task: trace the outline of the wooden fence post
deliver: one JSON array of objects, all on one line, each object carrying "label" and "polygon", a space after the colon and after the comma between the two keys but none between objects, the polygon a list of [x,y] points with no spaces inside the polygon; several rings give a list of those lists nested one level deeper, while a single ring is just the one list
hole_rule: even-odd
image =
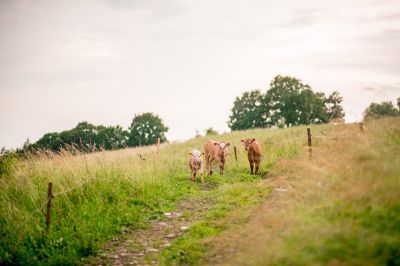
[{"label": "wooden fence post", "polygon": [[46,221],[46,232],[48,233],[50,228],[51,214],[51,205],[53,196],[52,193],[52,182],[48,183],[48,189],[47,204]]},{"label": "wooden fence post", "polygon": [[156,151],[157,155],[157,161],[159,159],[159,155],[160,145],[160,138],[157,138],[157,153]]},{"label": "wooden fence post", "polygon": [[361,122],[359,123],[359,127],[362,133],[363,131],[364,133],[364,127],[363,122]]},{"label": "wooden fence post", "polygon": [[312,157],[312,146],[311,131],[309,127],[307,129],[308,145],[308,150],[310,160]]},{"label": "wooden fence post", "polygon": [[236,162],[237,164],[237,150],[235,145],[234,147],[234,153]]}]

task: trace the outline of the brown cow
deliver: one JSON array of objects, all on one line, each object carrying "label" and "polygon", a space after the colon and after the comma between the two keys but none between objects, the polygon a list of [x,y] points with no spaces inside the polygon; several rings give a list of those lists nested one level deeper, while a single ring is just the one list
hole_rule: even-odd
[{"label": "brown cow", "polygon": [[245,150],[248,151],[248,162],[249,160],[251,174],[253,175],[253,170],[255,165],[255,174],[258,175],[259,166],[262,156],[262,149],[260,144],[253,138],[254,139],[248,139],[242,140],[240,141],[244,143]]},{"label": "brown cow", "polygon": [[219,142],[211,140],[209,140],[204,146],[206,164],[207,172],[208,175],[212,175],[212,163],[215,159],[217,161],[219,165],[220,172],[221,176],[223,173],[225,161],[228,154],[228,148],[230,145],[230,143]]},{"label": "brown cow", "polygon": [[203,173],[203,166],[202,157],[204,154],[199,151],[195,149],[190,152],[189,153],[190,157],[189,157],[190,177],[190,179],[195,183],[197,171],[200,170],[201,180],[203,182],[204,182]]}]

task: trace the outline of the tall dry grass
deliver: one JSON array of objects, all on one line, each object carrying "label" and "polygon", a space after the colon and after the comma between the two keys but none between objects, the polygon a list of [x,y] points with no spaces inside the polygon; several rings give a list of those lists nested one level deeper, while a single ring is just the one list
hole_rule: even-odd
[{"label": "tall dry grass", "polygon": [[293,160],[282,160],[273,167],[270,185],[276,188],[283,188],[288,190],[275,190],[269,200],[254,212],[248,225],[239,230],[228,231],[215,240],[214,249],[208,256],[212,258],[215,253],[224,253],[228,250],[238,250],[235,255],[220,263],[227,265],[400,265],[400,119],[388,118],[368,122],[364,133],[355,125],[350,125],[330,131],[328,135],[342,136],[336,140],[321,138],[314,142],[313,160],[297,158]]},{"label": "tall dry grass", "polygon": [[[205,178],[206,184],[190,182],[187,161],[187,153],[194,148],[201,150],[207,138],[195,138],[184,143],[162,144],[159,157],[155,155],[155,146],[111,151],[98,151],[87,155],[73,150],[65,150],[57,154],[46,152],[19,160],[10,160],[7,164],[7,171],[2,171],[0,178],[0,205],[2,209],[0,216],[0,264],[61,265],[78,264],[81,258],[96,254],[103,243],[116,236],[147,226],[152,219],[162,219],[163,212],[173,210],[178,202],[187,198],[204,194],[203,190],[212,190],[207,195],[218,203],[203,224],[188,232],[188,237],[164,254],[168,263],[191,262],[198,262],[207,250],[201,247],[201,238],[195,238],[207,231],[221,234],[225,227],[218,222],[211,222],[223,216],[233,208],[240,208],[257,202],[265,196],[260,177],[251,177],[246,156],[239,140],[245,138],[257,138],[261,143],[265,154],[261,168],[262,176],[269,178],[281,175],[287,176],[286,182],[290,185],[286,206],[302,206],[307,210],[307,206],[323,199],[330,203],[330,189],[341,176],[330,174],[334,165],[344,158],[334,141],[321,138],[314,141],[314,151],[315,161],[311,164],[307,163],[306,126],[286,129],[261,129],[229,133],[212,137],[217,140],[226,141],[237,147],[238,161],[234,160],[233,148],[228,159],[225,174],[221,176],[215,175]],[[346,135],[358,134],[354,125],[320,125],[311,127],[314,136],[344,137]],[[43,207],[47,202],[47,182],[52,182],[55,196],[53,200],[52,222],[50,232],[46,234]],[[192,258],[188,251],[186,257],[177,257],[175,253],[183,247],[193,251],[195,246],[199,248]],[[333,157],[330,163],[319,161],[327,151],[339,154],[337,159]],[[214,224],[218,230],[210,231],[210,224]],[[371,133],[375,127],[367,124],[368,129]],[[300,205],[292,205],[291,197]],[[303,174],[312,176],[316,179],[302,177]],[[285,224],[289,225],[295,222],[286,220]],[[285,253],[274,252],[272,256]],[[349,139],[346,145],[354,143]],[[364,141],[370,143],[370,137]],[[329,178],[320,178],[326,174]],[[293,182],[300,178],[302,182]],[[261,252],[260,257],[267,256]],[[319,191],[316,197],[314,191]]]},{"label": "tall dry grass", "polygon": [[[171,211],[180,200],[200,194],[201,189],[213,189],[209,196],[229,203],[229,208],[222,204],[212,219],[234,208],[257,202],[249,200],[260,190],[256,186],[262,180],[250,176],[247,159],[240,142],[244,138],[256,138],[262,143],[265,156],[261,168],[262,176],[270,177],[278,168],[281,173],[290,173],[292,167],[283,165],[285,161],[306,157],[306,126],[287,129],[260,129],[213,136],[216,140],[227,141],[238,148],[238,162],[234,161],[233,148],[228,159],[224,176],[214,175],[206,179],[206,185],[190,182],[187,161],[187,153],[194,148],[201,150],[207,138],[196,138],[184,143],[162,144],[159,158],[155,154],[155,147],[147,147],[110,151],[98,151],[87,155],[73,150],[65,150],[57,154],[46,152],[20,160],[8,162],[7,171],[3,171],[0,177],[0,236],[0,264],[21,264],[40,265],[77,264],[82,257],[95,255],[104,242],[129,230],[146,227],[151,219],[160,219],[164,211]],[[43,207],[47,202],[47,182],[52,182],[55,196],[53,203],[52,221],[50,232],[46,235]],[[333,136],[346,133],[348,125],[321,125],[312,127],[312,134]],[[321,139],[314,142],[319,147],[331,148],[332,143]],[[198,253],[191,261],[198,260],[202,253]]]}]

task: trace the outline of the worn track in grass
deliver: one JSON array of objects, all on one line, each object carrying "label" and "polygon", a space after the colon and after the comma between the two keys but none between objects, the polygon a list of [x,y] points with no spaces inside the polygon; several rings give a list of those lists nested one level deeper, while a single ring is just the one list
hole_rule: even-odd
[{"label": "worn track in grass", "polygon": [[94,258],[89,258],[83,265],[157,265],[156,255],[166,247],[170,246],[170,243],[176,238],[182,235],[195,222],[201,219],[201,215],[207,211],[212,204],[211,199],[204,199],[192,198],[181,202],[173,212],[164,213],[164,218],[152,221],[150,225],[146,229],[142,229],[127,233],[123,236],[115,238],[106,244],[100,252],[98,257]]}]

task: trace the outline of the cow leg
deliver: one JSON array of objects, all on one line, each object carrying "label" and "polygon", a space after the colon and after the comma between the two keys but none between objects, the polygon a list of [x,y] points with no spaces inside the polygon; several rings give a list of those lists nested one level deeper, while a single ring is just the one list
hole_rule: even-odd
[{"label": "cow leg", "polygon": [[205,158],[206,167],[207,175],[210,176],[210,172],[209,159],[210,161],[209,155],[206,155]]},{"label": "cow leg", "polygon": [[257,161],[255,163],[255,175],[258,175],[259,173],[259,163],[261,162]]},{"label": "cow leg", "polygon": [[193,177],[192,181],[195,182],[196,182],[196,179],[197,169],[194,169],[193,173]]},{"label": "cow leg", "polygon": [[248,162],[250,163],[250,169],[251,175],[253,175],[254,163],[253,161]]},{"label": "cow leg", "polygon": [[224,168],[224,164],[222,163],[219,164],[220,171],[220,175],[223,175]]},{"label": "cow leg", "polygon": [[203,166],[203,162],[201,162],[200,165],[200,170],[201,182],[204,183],[204,179]]},{"label": "cow leg", "polygon": [[209,166],[209,175],[212,175],[213,174],[212,167],[212,163],[213,159],[211,158],[210,157]]}]

